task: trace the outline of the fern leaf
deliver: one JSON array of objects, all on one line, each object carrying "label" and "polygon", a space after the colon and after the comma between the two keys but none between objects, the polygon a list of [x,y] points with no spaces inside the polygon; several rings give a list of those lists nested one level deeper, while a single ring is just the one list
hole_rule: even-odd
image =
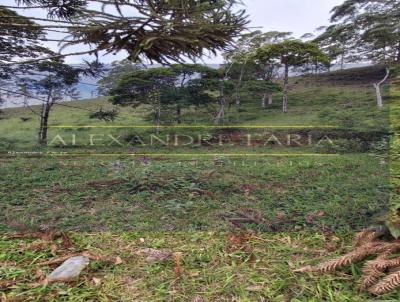
[{"label": "fern leaf", "polygon": [[362,271],[361,286],[360,285],[361,290],[365,290],[370,287],[377,283],[379,279],[385,276],[384,269],[384,264],[381,263],[386,261],[385,260],[381,260],[375,259],[377,260],[368,261],[364,266]]},{"label": "fern leaf", "polygon": [[400,286],[400,270],[398,270],[388,275],[375,285],[371,287],[368,291],[372,294],[377,295],[381,295],[390,291],[391,291]]},{"label": "fern leaf", "polygon": [[321,263],[315,266],[310,266],[302,267],[294,272],[319,272],[324,273],[334,271],[338,269],[363,260],[370,255],[376,254],[384,251],[389,248],[388,244],[380,242],[374,242],[376,243],[371,243],[363,245],[355,249],[355,250],[337,258]]},{"label": "fern leaf", "polygon": [[361,246],[367,243],[374,241],[377,237],[377,232],[367,229],[365,229],[358,233],[357,233],[354,239],[354,246]]}]

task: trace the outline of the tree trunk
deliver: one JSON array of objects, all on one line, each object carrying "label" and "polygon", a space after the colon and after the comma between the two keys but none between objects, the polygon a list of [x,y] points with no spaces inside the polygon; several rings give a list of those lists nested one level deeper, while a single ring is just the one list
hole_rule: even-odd
[{"label": "tree trunk", "polygon": [[48,92],[47,98],[45,103],[43,103],[41,110],[40,117],[39,138],[39,144],[42,145],[47,145],[47,141],[48,123],[49,116],[52,104],[52,97],[53,91],[51,87]]},{"label": "tree trunk", "polygon": [[400,41],[397,48],[397,50],[396,63],[399,64],[400,64]]},{"label": "tree trunk", "polygon": [[176,118],[177,124],[181,124],[182,120],[181,122],[181,107],[178,103],[176,110]]},{"label": "tree trunk", "polygon": [[341,57],[341,62],[340,67],[341,65],[341,70],[345,69],[344,68],[344,52],[342,52]]},{"label": "tree trunk", "polygon": [[[266,91],[263,96],[261,103],[261,107],[264,108],[268,107],[265,105],[269,104],[267,105],[272,105],[273,103],[273,95],[271,91]],[[268,103],[267,101],[268,99]]]},{"label": "tree trunk", "polygon": [[156,129],[156,134],[159,134],[160,127],[161,111],[161,107],[159,103],[156,109],[155,115]]},{"label": "tree trunk", "polygon": [[244,70],[245,64],[242,64],[240,72],[239,81],[238,79],[238,84],[236,86],[236,105],[239,106],[240,106],[241,101],[240,94],[240,88],[242,83]]},{"label": "tree trunk", "polygon": [[40,142],[41,145],[47,145],[48,124],[49,115],[51,106],[50,104],[46,104],[42,122],[42,128]]},{"label": "tree trunk", "polygon": [[226,103],[224,98],[220,98],[222,99],[219,102],[219,108],[217,112],[214,120],[214,124],[218,125],[221,119],[224,118],[225,114],[225,105]]},{"label": "tree trunk", "polygon": [[156,127],[156,134],[158,134],[160,129],[161,111],[161,104],[160,93],[155,86],[152,90],[152,91],[149,96],[151,98],[153,106],[154,114],[154,120]]},{"label": "tree trunk", "polygon": [[44,117],[45,107],[45,103],[43,103],[41,107],[40,118],[40,122],[38,134],[38,143],[42,145],[42,139],[43,125]]},{"label": "tree trunk", "polygon": [[288,111],[288,95],[289,69],[289,65],[286,64],[285,67],[284,78],[283,95],[282,108],[284,113],[287,113]]},{"label": "tree trunk", "polygon": [[273,95],[271,91],[268,95],[268,105],[272,105],[273,103]]},{"label": "tree trunk", "polygon": [[377,83],[373,83],[373,85],[375,89],[376,95],[376,100],[378,108],[382,108],[383,106],[383,102],[381,90],[381,86],[387,79],[388,78],[390,73],[390,69],[388,68],[386,68],[386,72],[385,76],[381,81]]}]

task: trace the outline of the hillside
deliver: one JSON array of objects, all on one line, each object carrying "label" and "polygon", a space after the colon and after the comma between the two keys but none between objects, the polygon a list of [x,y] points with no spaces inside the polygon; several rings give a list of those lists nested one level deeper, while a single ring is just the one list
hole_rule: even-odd
[{"label": "hillside", "polygon": [[[47,297],[61,300],[178,301],[255,301],[261,297],[267,301],[367,301],[368,296],[357,291],[354,285],[360,271],[359,265],[343,271],[338,279],[327,275],[296,275],[291,270],[325,257],[330,258],[347,250],[355,230],[380,222],[388,206],[391,192],[387,137],[390,130],[389,107],[395,105],[397,94],[391,94],[387,85],[384,110],[377,110],[370,81],[380,76],[381,69],[368,68],[334,72],[291,79],[288,115],[280,112],[280,93],[274,95],[274,104],[262,111],[259,96],[243,95],[241,108],[231,107],[222,127],[214,127],[208,109],[184,111],[183,124],[192,128],[164,127],[158,136],[163,137],[167,134],[194,135],[228,135],[230,140],[225,144],[178,146],[141,146],[129,144],[134,135],[148,136],[155,133],[144,106],[136,109],[115,107],[121,114],[112,124],[89,119],[89,110],[112,107],[105,98],[67,103],[86,110],[58,106],[51,115],[50,124],[59,128],[50,128],[50,140],[58,135],[68,140],[67,146],[56,144],[45,149],[36,145],[37,120],[29,110],[21,108],[5,109],[0,121],[1,166],[0,193],[0,228],[3,232],[46,229],[70,232],[72,246],[66,248],[58,241],[58,250],[48,245],[39,250],[32,247],[32,240],[0,238],[0,249],[7,252],[0,259],[9,263],[17,261],[23,265],[17,270],[0,268],[6,279],[26,280],[11,290],[13,295],[39,301]],[[84,279],[70,287],[58,284],[30,289],[36,264],[64,254],[82,250],[122,258],[123,264],[115,264],[100,258],[92,263]],[[182,253],[182,263],[171,260],[164,262],[147,262],[139,250],[148,247]],[[111,144],[108,139],[96,146],[89,145],[90,134],[119,137],[123,145]],[[310,134],[320,137],[330,135],[334,145],[308,145],[303,142]],[[304,136],[302,145],[286,145],[284,137],[290,133]],[[250,133],[257,138],[250,146],[237,138]],[[282,143],[264,143],[272,135],[282,138]],[[6,154],[11,151],[38,151],[42,154]],[[398,300],[398,291],[381,298]],[[166,116],[163,125],[177,126]],[[70,144],[73,133],[77,137],[75,146]]]},{"label": "hillside", "polygon": [[[292,90],[290,94],[290,112],[286,114],[281,113],[280,94],[274,94],[274,104],[263,111],[260,107],[260,96],[248,95],[243,96],[242,106],[238,109],[234,107],[229,110],[223,123],[224,126],[235,125],[298,126],[325,126],[330,125],[337,129],[342,129],[362,131],[386,131],[388,127],[388,112],[387,107],[381,111],[377,109],[374,102],[374,93],[371,82],[380,78],[383,69],[370,67],[344,70],[335,72],[292,79]],[[81,137],[99,130],[79,128],[81,126],[123,126],[152,125],[144,107],[134,109],[127,107],[113,106],[104,99],[75,101],[64,103],[68,106],[83,108],[83,110],[61,106],[56,106],[50,117],[50,125],[55,126],[67,125],[76,127]],[[0,126],[2,130],[0,147],[31,148],[35,145],[37,118],[28,108],[10,108],[4,110],[4,114],[0,116]],[[212,108],[205,109],[187,110],[183,114],[182,125],[213,125],[211,112]],[[90,113],[99,109],[115,109],[119,111],[119,117],[112,123],[107,123],[89,118]],[[50,129],[49,138],[54,137],[56,133],[62,135],[70,134],[71,129],[58,129]],[[117,131],[102,128],[102,133],[116,133],[121,134],[121,128]],[[163,121],[165,125],[171,125],[171,117],[166,115]],[[129,129],[124,129],[123,135],[129,135]]]}]

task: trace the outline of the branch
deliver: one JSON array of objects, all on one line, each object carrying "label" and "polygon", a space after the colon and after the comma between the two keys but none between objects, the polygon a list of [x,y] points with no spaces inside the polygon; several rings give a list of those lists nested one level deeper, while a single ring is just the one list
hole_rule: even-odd
[{"label": "branch", "polygon": [[36,9],[41,8],[45,9],[48,8],[52,8],[52,6],[30,6],[26,7],[18,6],[13,6],[1,5],[2,7],[10,9],[24,9],[22,10],[29,9]]},{"label": "branch", "polygon": [[376,84],[379,86],[385,82],[388,78],[390,73],[390,70],[387,66],[386,70],[386,74],[384,78],[379,82]]},{"label": "branch", "polygon": [[[0,90],[14,94],[24,96],[37,100],[41,101],[42,103],[46,103],[47,101],[38,97],[33,96],[25,93],[13,91],[1,88],[0,89]],[[93,112],[98,112],[85,108],[78,107],[61,103],[58,103],[54,102],[53,105],[57,105],[71,108],[83,110]]]},{"label": "branch", "polygon": [[11,65],[28,64],[46,60],[49,60],[61,58],[69,56],[73,56],[87,54],[91,54],[97,52],[97,50],[91,50],[87,51],[79,52],[65,54],[61,54],[48,57],[35,59],[24,61],[18,62],[12,61],[8,63],[1,63],[0,61],[0,65]]},{"label": "branch", "polygon": [[[87,26],[79,26],[55,25],[35,24],[18,23],[14,23],[4,22],[0,21],[0,26],[20,27],[31,28],[35,28],[39,29],[44,28],[44,29],[49,28],[56,28],[83,29],[87,29]],[[67,22],[71,24],[73,22]],[[97,26],[92,26],[95,27]]]},{"label": "branch", "polygon": [[[87,25],[84,23],[80,23],[73,21],[68,21],[56,20],[41,18],[33,17],[29,17],[29,20],[41,21],[48,22],[56,23],[75,24],[85,26]],[[12,20],[16,19],[20,19],[25,21],[28,17],[22,16],[0,16],[0,19],[12,19]],[[30,26],[40,27],[46,25],[38,24],[33,24],[25,23],[21,23],[21,25]]]}]

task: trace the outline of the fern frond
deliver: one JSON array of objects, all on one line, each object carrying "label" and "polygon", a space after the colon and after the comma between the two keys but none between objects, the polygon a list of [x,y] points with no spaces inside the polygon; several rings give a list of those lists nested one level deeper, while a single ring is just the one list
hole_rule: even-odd
[{"label": "fern frond", "polygon": [[366,290],[372,294],[376,295],[380,295],[390,291],[400,286],[400,257],[389,258],[400,250],[400,240],[390,242],[379,240],[381,233],[369,230],[364,230],[358,234],[355,240],[355,249],[347,254],[314,266],[308,265],[294,271],[295,272],[314,272],[327,273],[363,260],[371,255],[377,255],[376,259],[366,262],[362,270],[361,289]]},{"label": "fern frond", "polygon": [[361,246],[368,243],[375,241],[379,236],[379,233],[373,230],[365,229],[358,233],[357,233],[354,239],[354,246]]},{"label": "fern frond", "polygon": [[370,255],[371,255],[383,252],[389,248],[388,244],[381,242],[375,242],[363,245],[355,249],[355,250],[337,258],[321,263],[315,266],[307,266],[299,269],[294,272],[306,272],[304,271],[313,272],[320,272],[324,273],[334,271],[338,269],[363,260]]},{"label": "fern frond", "polygon": [[395,289],[395,288],[400,287],[400,270],[398,270],[394,272],[385,277],[379,282],[367,290],[372,294],[377,295],[381,295]]},{"label": "fern frond", "polygon": [[365,290],[370,287],[377,283],[379,279],[385,276],[384,269],[385,271],[385,264],[383,264],[387,261],[384,259],[374,259],[376,260],[367,261],[362,270],[362,276],[360,281],[361,283],[360,288],[361,290]]}]

